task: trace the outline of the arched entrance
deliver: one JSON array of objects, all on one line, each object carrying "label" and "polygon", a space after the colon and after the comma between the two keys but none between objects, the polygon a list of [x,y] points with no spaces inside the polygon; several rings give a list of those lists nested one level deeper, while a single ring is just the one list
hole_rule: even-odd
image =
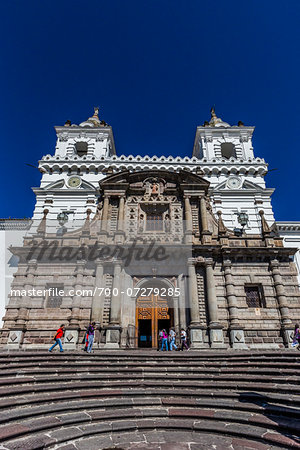
[{"label": "arched entrance", "polygon": [[136,340],[138,347],[158,348],[158,336],[159,330],[164,329],[169,330],[169,328],[174,326],[174,311],[172,303],[172,297],[168,295],[168,291],[169,285],[156,279],[152,279],[144,283],[139,290],[139,294],[136,300]]}]

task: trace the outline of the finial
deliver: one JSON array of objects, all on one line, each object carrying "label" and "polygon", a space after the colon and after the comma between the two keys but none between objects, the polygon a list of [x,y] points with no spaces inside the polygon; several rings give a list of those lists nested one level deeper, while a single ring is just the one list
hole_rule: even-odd
[{"label": "finial", "polygon": [[46,218],[49,211],[48,209],[44,209],[43,213],[43,217],[37,229],[37,233],[40,234],[45,234],[46,230]]},{"label": "finial", "polygon": [[242,121],[238,121],[238,125],[239,127],[244,126],[244,123]]},{"label": "finial", "polygon": [[261,220],[262,232],[263,236],[267,236],[269,235],[271,231],[269,226],[264,216],[264,211],[260,209],[259,214],[261,216]]},{"label": "finial", "polygon": [[99,111],[99,107],[97,106],[98,107],[94,107],[94,112],[93,117],[97,117],[98,118]]},{"label": "finial", "polygon": [[222,213],[221,211],[217,211],[218,219],[218,232],[219,236],[224,235],[226,235],[227,231],[227,230],[222,219]]},{"label": "finial", "polygon": [[65,126],[71,126],[71,121],[69,120],[67,120],[64,125]]},{"label": "finial", "polygon": [[217,118],[215,111],[215,105],[213,105],[210,111],[211,113],[211,118]]},{"label": "finial", "polygon": [[92,212],[92,210],[91,209],[87,209],[86,212],[87,216],[84,224],[82,228],[82,233],[86,235],[89,234],[90,230],[90,216]]}]

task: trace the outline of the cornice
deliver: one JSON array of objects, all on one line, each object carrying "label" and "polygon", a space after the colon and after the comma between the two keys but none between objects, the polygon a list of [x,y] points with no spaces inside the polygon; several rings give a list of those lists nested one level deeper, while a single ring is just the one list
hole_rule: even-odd
[{"label": "cornice", "polygon": [[102,171],[103,169],[110,168],[116,171],[125,170],[143,170],[156,168],[157,169],[178,171],[183,169],[194,172],[202,170],[202,175],[219,174],[259,174],[263,176],[267,173],[267,165],[264,159],[260,158],[250,158],[246,160],[230,158],[229,160],[222,158],[215,158],[208,160],[205,158],[199,159],[195,157],[173,157],[142,156],[124,155],[118,156],[114,155],[110,157],[104,156],[97,158],[94,156],[86,156],[80,157],[78,156],[66,157],[46,155],[39,162],[39,167],[51,172],[61,170],[65,171],[72,170],[79,170],[84,171],[85,169]]},{"label": "cornice", "polygon": [[276,225],[279,232],[285,232],[283,231],[290,232],[299,233],[300,231],[300,221],[276,221]]}]

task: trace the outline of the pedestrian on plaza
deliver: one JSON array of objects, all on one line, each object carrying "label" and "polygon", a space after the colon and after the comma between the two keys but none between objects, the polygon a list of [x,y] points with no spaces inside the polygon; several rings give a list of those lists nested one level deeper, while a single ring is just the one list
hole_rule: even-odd
[{"label": "pedestrian on plaza", "polygon": [[163,330],[159,330],[158,336],[158,340],[157,351],[159,351],[162,343]]},{"label": "pedestrian on plaza", "polygon": [[297,346],[297,349],[300,350],[300,328],[298,323],[296,323],[295,326],[294,330],[292,346],[295,347]]},{"label": "pedestrian on plaza", "polygon": [[169,333],[170,349],[171,352],[174,346],[175,350],[177,350],[178,349],[175,343],[176,337],[176,333],[174,328],[170,328]]},{"label": "pedestrian on plaza", "polygon": [[86,328],[85,326],[85,330],[83,338],[81,343],[84,345],[83,350],[83,351],[87,351],[88,345],[88,327],[89,329],[88,325]]},{"label": "pedestrian on plaza", "polygon": [[163,329],[162,332],[161,347],[161,351],[163,351],[165,345],[166,348],[166,351],[168,351],[168,335],[165,329]]},{"label": "pedestrian on plaza", "polygon": [[90,353],[91,353],[94,340],[95,330],[95,322],[92,322],[89,326],[87,330],[88,343],[87,352]]},{"label": "pedestrian on plaza", "polygon": [[64,351],[62,346],[62,342],[61,340],[64,335],[64,330],[65,326],[63,323],[58,330],[57,329],[55,336],[54,334],[53,340],[55,340],[55,343],[50,347],[49,352],[52,352],[53,348],[57,345],[59,345],[60,349],[60,352],[62,352]]},{"label": "pedestrian on plaza", "polygon": [[100,327],[96,327],[95,330],[95,334],[94,341],[98,348],[100,347],[101,334],[101,330]]},{"label": "pedestrian on plaza", "polygon": [[181,350],[183,351],[184,346],[187,350],[190,350],[187,344],[187,334],[186,332],[182,327],[181,332]]}]

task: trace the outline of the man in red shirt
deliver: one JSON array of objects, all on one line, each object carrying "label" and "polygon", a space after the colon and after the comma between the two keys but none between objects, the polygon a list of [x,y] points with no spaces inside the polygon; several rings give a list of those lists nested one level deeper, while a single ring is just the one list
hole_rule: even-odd
[{"label": "man in red shirt", "polygon": [[55,341],[55,343],[50,347],[49,352],[52,352],[53,348],[57,345],[59,345],[60,349],[60,353],[61,352],[65,351],[63,350],[61,338],[62,338],[64,334],[64,330],[65,326],[63,323],[58,330],[53,338]]}]

